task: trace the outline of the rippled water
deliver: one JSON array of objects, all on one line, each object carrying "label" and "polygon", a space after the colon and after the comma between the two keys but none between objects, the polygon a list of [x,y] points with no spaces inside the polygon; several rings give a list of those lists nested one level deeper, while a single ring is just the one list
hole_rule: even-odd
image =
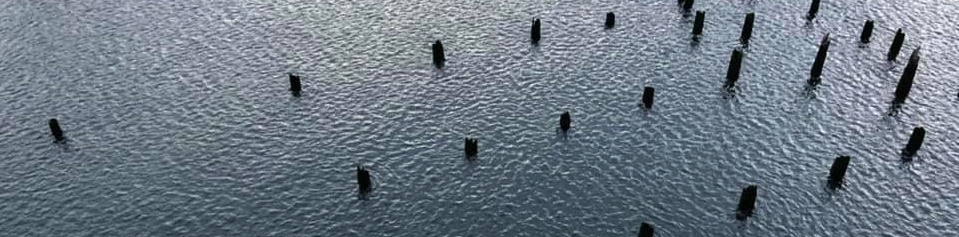
[{"label": "rippled water", "polygon": [[[817,19],[804,20],[809,1],[697,1],[695,9],[707,11],[705,34],[697,45],[691,39],[692,17],[683,17],[673,0],[641,1],[460,1],[128,0],[10,0],[0,2],[0,193],[0,236],[635,236],[641,221],[654,224],[658,236],[959,236],[959,141],[959,74],[958,3],[945,0],[888,0],[824,1]],[[757,12],[756,26],[736,92],[731,97],[722,90],[727,64],[746,12]],[[922,46],[922,60],[913,93],[898,115],[888,117],[889,102],[910,51]],[[820,38],[828,32],[833,38],[821,86],[806,93],[805,84]],[[823,188],[830,164],[837,155],[853,156],[845,188],[834,193]],[[732,218],[742,188],[750,184],[760,185],[756,215],[744,223]],[[917,161],[902,164],[898,155],[914,126],[924,126],[929,133]],[[367,200],[358,199],[354,166],[369,166],[376,188]],[[902,27],[908,38],[897,63],[883,60],[896,29]],[[442,70],[430,66],[430,42],[443,39],[449,61]],[[462,158],[462,138],[479,137],[480,155],[475,163]],[[55,144],[45,124],[48,118],[58,118],[68,135],[66,144]],[[636,106],[646,84],[657,88],[655,107],[648,114]],[[573,114],[573,129],[565,141],[555,134],[559,114],[568,110]],[[529,44],[529,21],[536,16],[543,20],[543,40],[537,48]],[[861,48],[857,40],[865,19],[877,20],[872,43]],[[289,71],[303,76],[304,92],[299,98],[290,95],[286,75]],[[602,19],[607,11],[617,12],[617,27],[604,31]]]}]

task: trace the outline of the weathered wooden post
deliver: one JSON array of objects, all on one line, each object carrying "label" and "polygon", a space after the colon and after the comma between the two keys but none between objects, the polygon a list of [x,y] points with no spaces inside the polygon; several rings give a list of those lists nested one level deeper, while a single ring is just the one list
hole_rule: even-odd
[{"label": "weathered wooden post", "polygon": [[445,51],[443,46],[440,40],[436,40],[434,44],[432,44],[432,48],[433,62],[436,67],[442,67],[446,60],[445,55]]},{"label": "weathered wooden post", "polygon": [[829,34],[827,34],[822,38],[811,72],[810,76],[809,84],[814,86],[819,84],[821,81],[821,76],[824,65],[825,60],[827,56],[830,43],[829,38]]},{"label": "weathered wooden post", "polygon": [[872,33],[874,26],[874,21],[872,20],[867,20],[864,25],[860,38],[860,42],[863,43],[869,43]]},{"label": "weathered wooden post", "polygon": [[905,33],[903,33],[901,28],[899,29],[898,29],[888,53],[887,54],[887,60],[892,61],[896,59],[901,49],[905,39]]},{"label": "weathered wooden post", "polygon": [[832,164],[828,178],[829,187],[834,189],[842,186],[845,175],[849,164],[851,159],[849,156],[840,156],[835,159],[833,164]]},{"label": "weathered wooden post", "polygon": [[531,32],[531,39],[533,44],[538,44],[541,38],[541,23],[539,19],[538,18],[533,20]]},{"label": "weathered wooden post", "polygon": [[758,186],[754,185],[750,185],[743,189],[738,206],[737,205],[736,219],[743,220],[751,216],[755,208],[755,203],[757,198],[757,194]]},{"label": "weathered wooden post", "polygon": [[919,54],[920,48],[918,48],[913,51],[901,77],[897,85],[896,89],[894,93],[895,95],[893,103],[898,104],[904,103],[910,92],[915,76],[917,72],[920,58]]},{"label": "weathered wooden post", "polygon": [[564,132],[568,131],[570,129],[571,125],[571,116],[569,112],[568,111],[561,114],[560,122],[560,129]]},{"label": "weathered wooden post", "polygon": [[704,26],[705,12],[703,11],[697,11],[696,14],[693,29],[693,34],[697,36],[702,35]]},{"label": "weathered wooden post", "polygon": [[48,125],[50,129],[52,134],[57,141],[61,141],[65,139],[65,136],[63,131],[61,128],[57,119],[51,119],[48,121]]},{"label": "weathered wooden post", "polygon": [[820,0],[813,0],[810,7],[809,11],[807,15],[807,19],[810,20],[814,19],[819,10],[820,2]]},{"label": "weathered wooden post", "polygon": [[297,94],[301,92],[301,84],[300,77],[290,73],[289,76],[290,86],[290,90],[295,94]]},{"label": "weathered wooden post", "polygon": [[605,27],[608,29],[613,28],[615,25],[615,14],[612,12],[608,12],[606,15],[605,23]]},{"label": "weathered wooden post", "polygon": [[911,135],[905,148],[902,150],[903,156],[911,158],[911,157],[915,156],[922,145],[925,137],[926,132],[923,127],[915,127]]},{"label": "weathered wooden post", "polygon": [[655,89],[652,87],[648,86],[644,88],[644,91],[642,97],[643,104],[646,109],[651,109],[652,105],[653,107]]},{"label": "weathered wooden post", "polygon": [[654,229],[652,225],[648,223],[642,221],[639,232],[638,237],[653,237],[654,235]]},{"label": "weathered wooden post", "polygon": [[732,53],[730,59],[730,63],[728,67],[725,86],[730,87],[735,85],[739,78],[744,54],[739,49],[735,49]]},{"label": "weathered wooden post", "polygon": [[360,166],[357,166],[357,178],[360,192],[363,194],[369,193],[372,189],[372,183],[369,171],[364,168]]},{"label": "weathered wooden post", "polygon": [[740,41],[743,45],[748,45],[748,43],[751,37],[755,18],[755,13],[748,13],[746,16],[741,34]]}]

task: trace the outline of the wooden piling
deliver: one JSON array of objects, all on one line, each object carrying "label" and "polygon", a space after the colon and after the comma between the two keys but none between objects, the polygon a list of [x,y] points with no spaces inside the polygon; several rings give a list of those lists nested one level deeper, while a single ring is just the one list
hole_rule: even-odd
[{"label": "wooden piling", "polygon": [[919,53],[920,49],[918,48],[913,51],[895,90],[893,103],[898,104],[904,103],[909,94],[914,81],[915,76],[917,72],[920,59]]},{"label": "wooden piling", "polygon": [[735,49],[732,53],[730,57],[730,61],[727,72],[726,81],[726,87],[730,87],[734,85],[738,80],[740,76],[741,66],[743,59],[744,53],[738,49]]},{"label": "wooden piling", "polygon": [[863,43],[869,43],[872,33],[874,26],[874,21],[872,20],[867,20],[864,25],[860,38],[860,42]]},{"label": "wooden piling", "polygon": [[748,43],[751,37],[755,18],[755,13],[748,13],[746,16],[743,26],[741,34],[740,41],[743,45],[748,45]]},{"label": "wooden piling", "polygon": [[826,34],[822,39],[811,71],[809,84],[814,86],[819,84],[824,64],[826,58],[828,53],[828,49],[830,45],[829,34]]},{"label": "wooden piling", "polygon": [[533,44],[538,44],[541,38],[541,23],[539,19],[538,18],[533,20],[531,32],[531,39]]},{"label": "wooden piling", "polygon": [[897,30],[897,31],[892,44],[887,55],[887,60],[892,61],[896,59],[901,49],[904,42],[906,36],[905,33],[903,33],[901,28]]},{"label": "wooden piling", "polygon": [[828,183],[830,187],[834,189],[840,187],[844,181],[843,181],[846,174],[847,169],[851,159],[849,156],[840,156],[835,159],[833,164],[832,164],[828,178]]},{"label": "wooden piling", "polygon": [[701,35],[703,32],[704,25],[705,13],[704,11],[697,11],[696,14],[693,29],[693,35]]},{"label": "wooden piling", "polygon": [[758,186],[754,185],[750,185],[743,189],[740,199],[738,206],[737,204],[736,218],[741,220],[751,216],[755,208],[755,203],[757,198],[757,194]]},{"label": "wooden piling", "polygon": [[53,136],[54,136],[55,140],[60,141],[65,139],[65,136],[63,131],[61,128],[57,119],[51,119],[48,121],[48,125]]},{"label": "wooden piling", "polygon": [[903,150],[903,155],[907,157],[915,156],[922,145],[925,137],[926,132],[923,127],[915,127],[910,137],[906,146]]}]

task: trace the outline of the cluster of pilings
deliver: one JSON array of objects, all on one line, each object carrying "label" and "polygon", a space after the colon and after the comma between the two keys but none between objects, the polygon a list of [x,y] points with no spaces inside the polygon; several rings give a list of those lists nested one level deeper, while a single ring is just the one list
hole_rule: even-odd
[{"label": "cluster of pilings", "polygon": [[[895,89],[893,103],[900,104],[905,102],[912,87],[918,69],[920,58],[920,47],[912,51],[902,75]],[[750,185],[743,188],[735,213],[735,218],[743,220],[752,216],[755,211],[758,194],[758,186]],[[810,72],[809,85],[815,86],[820,84],[830,44],[830,35],[826,34],[822,38]],[[839,156],[834,159],[826,180],[827,187],[834,189],[841,188],[845,182],[845,177],[851,161],[851,156]],[[725,87],[733,87],[740,78],[745,53],[740,47],[732,50],[727,71]],[[901,153],[902,159],[910,160],[917,156],[927,134],[923,127],[915,127]],[[372,191],[372,179],[370,171],[364,167],[356,166],[357,183],[360,193],[365,195]],[[749,13],[745,16],[739,41],[743,48],[748,47],[756,17],[755,13]],[[898,29],[886,56],[886,60],[895,61],[902,49],[906,36],[902,29]],[[439,39],[432,44],[432,59],[435,67],[442,68],[446,60],[443,44]],[[57,118],[47,120],[51,134],[57,142],[66,141],[66,136]],[[475,159],[478,155],[478,139],[467,137],[464,141],[464,155],[469,159]],[[696,11],[692,34],[696,37],[702,35],[705,22],[705,11]],[[867,20],[863,26],[859,41],[863,44],[868,44],[871,40],[875,24],[873,20]],[[652,108],[654,102],[655,88],[646,85],[642,95],[642,106],[647,110]],[[536,46],[541,40],[541,20],[536,18],[532,20],[530,40]],[[297,96],[302,92],[301,77],[289,72],[290,91]],[[567,111],[560,115],[558,130],[565,133],[571,129],[571,114]],[[650,224],[643,222],[640,226],[638,237],[653,237],[655,228]],[[820,0],[813,0],[806,17],[810,20],[815,18],[820,8]],[[616,15],[612,12],[607,12],[603,26],[608,30],[616,26]],[[683,10],[688,13],[693,10],[694,0],[678,0]]]}]

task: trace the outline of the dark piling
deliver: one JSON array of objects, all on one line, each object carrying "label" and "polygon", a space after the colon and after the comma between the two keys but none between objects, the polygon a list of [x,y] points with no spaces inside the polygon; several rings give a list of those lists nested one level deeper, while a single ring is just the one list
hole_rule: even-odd
[{"label": "dark piling", "polygon": [[58,120],[56,119],[50,119],[48,122],[49,127],[53,136],[54,136],[55,140],[60,141],[65,139],[64,133],[59,124]]},{"label": "dark piling", "polygon": [[910,137],[906,146],[902,152],[904,156],[909,157],[915,156],[921,147],[925,137],[926,132],[923,127],[915,127]]},{"label": "dark piling", "polygon": [[870,42],[870,40],[874,26],[874,21],[872,20],[867,20],[864,25],[860,38],[860,42],[865,44]]},{"label": "dark piling", "polygon": [[641,224],[639,232],[638,237],[653,237],[654,235],[654,229],[652,225],[648,223],[645,222],[641,223]]},{"label": "dark piling", "polygon": [[735,49],[732,53],[730,59],[730,63],[727,71],[726,82],[725,86],[730,87],[735,85],[739,78],[744,54],[739,49]]},{"label": "dark piling", "polygon": [[757,197],[757,193],[758,187],[755,185],[751,185],[743,189],[737,209],[736,214],[736,218],[742,220],[752,215],[755,208],[755,204]]},{"label": "dark piling", "polygon": [[539,19],[538,18],[533,20],[531,32],[531,39],[533,44],[538,44],[541,38],[541,23]]},{"label": "dark piling", "polygon": [[904,103],[909,94],[914,81],[915,76],[917,72],[920,58],[919,53],[920,49],[918,48],[913,51],[901,77],[894,93],[895,95],[893,103],[898,104]]},{"label": "dark piling", "polygon": [[693,34],[698,36],[702,34],[704,26],[705,15],[705,11],[697,11],[696,14],[693,29]]},{"label": "dark piling", "polygon": [[810,8],[807,14],[807,20],[811,20],[815,18],[819,10],[820,4],[820,0],[813,0],[811,4]]},{"label": "dark piling", "polygon": [[605,28],[609,29],[614,27],[615,25],[615,14],[612,12],[608,12],[606,15],[605,24]]},{"label": "dark piling", "polygon": [[432,46],[433,63],[438,67],[442,67],[442,66],[446,60],[444,48],[440,40],[437,40]]},{"label": "dark piling", "polygon": [[828,178],[828,183],[830,187],[834,189],[842,186],[842,184],[851,158],[848,156],[840,156],[835,159],[833,164],[832,164]]},{"label": "dark piling", "polygon": [[685,0],[683,3],[683,10],[687,12],[691,11],[693,7],[695,1],[693,0]]},{"label": "dark piling", "polygon": [[741,34],[740,41],[743,45],[748,45],[748,43],[751,37],[755,18],[755,13],[748,13],[745,18]]},{"label": "dark piling", "polygon": [[646,109],[651,109],[652,105],[653,107],[655,89],[652,87],[648,87],[648,86],[644,88],[642,99],[643,104]]},{"label": "dark piling", "polygon": [[297,94],[301,92],[301,81],[299,76],[293,75],[291,72],[289,75],[290,86],[290,90],[295,94]]},{"label": "dark piling", "polygon": [[819,84],[821,80],[822,71],[824,66],[824,63],[828,53],[828,49],[830,44],[829,38],[829,34],[827,34],[822,38],[811,72],[810,76],[809,84],[814,86]]},{"label": "dark piling", "polygon": [[887,60],[892,61],[896,59],[901,49],[904,42],[906,36],[905,33],[903,33],[901,28],[897,30],[897,31],[892,44],[887,55]]},{"label": "dark piling", "polygon": [[475,158],[478,154],[478,139],[472,138],[465,138],[464,143],[464,151],[467,158]]},{"label": "dark piling", "polygon": [[571,125],[571,117],[569,112],[568,111],[561,114],[560,122],[560,129],[564,132],[568,131],[570,129]]},{"label": "dark piling", "polygon": [[357,166],[357,179],[359,187],[359,191],[364,194],[369,193],[372,189],[372,183],[369,171],[360,166]]}]

